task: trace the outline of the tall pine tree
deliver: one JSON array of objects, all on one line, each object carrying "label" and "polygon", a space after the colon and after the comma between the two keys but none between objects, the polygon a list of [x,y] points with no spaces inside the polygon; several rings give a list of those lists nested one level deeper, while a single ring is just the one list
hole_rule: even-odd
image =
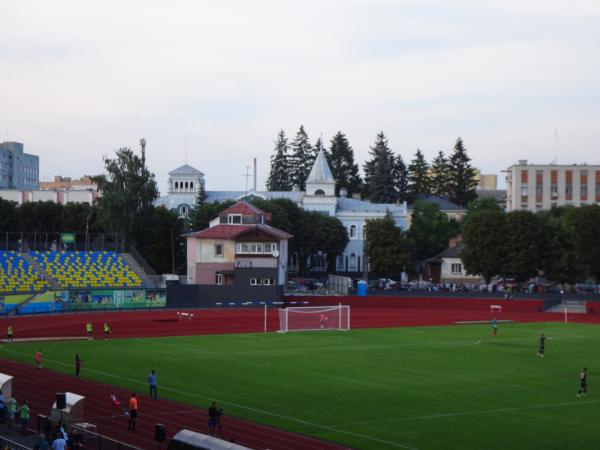
[{"label": "tall pine tree", "polygon": [[394,203],[397,198],[397,193],[395,187],[395,178],[396,159],[393,153],[389,148],[388,141],[383,132],[380,132],[377,136],[375,143],[370,149],[371,160],[367,161],[363,166],[365,174],[365,192],[371,202],[382,203]]},{"label": "tall pine tree", "polygon": [[430,175],[429,171],[430,169],[428,164],[424,157],[423,153],[418,148],[415,155],[408,168],[409,170],[409,192],[413,198],[418,194],[430,194]]},{"label": "tall pine tree", "polygon": [[266,184],[268,191],[290,191],[292,187],[292,182],[289,175],[288,158],[288,145],[283,128],[278,134],[275,144],[274,154],[271,158],[271,164],[270,173]]},{"label": "tall pine tree", "polygon": [[437,155],[432,162],[431,169],[431,185],[430,190],[432,194],[442,197],[448,197],[448,160],[443,152],[444,151],[439,151]]},{"label": "tall pine tree", "polygon": [[397,200],[401,202],[408,200],[409,195],[408,170],[403,160],[402,156],[398,154],[395,159],[394,172],[394,185],[396,192],[397,196]]},{"label": "tall pine tree", "polygon": [[330,142],[330,150],[328,155],[328,162],[334,178],[336,182],[335,187],[335,192],[338,196],[341,188],[346,188],[349,196],[360,192],[362,182],[359,173],[358,165],[354,161],[354,152],[345,135],[339,130]]},{"label": "tall pine tree", "polygon": [[450,200],[459,205],[464,206],[476,198],[476,189],[477,183],[475,171],[470,163],[471,160],[464,147],[462,139],[459,137],[456,142],[453,152],[449,159],[448,166],[448,196]]},{"label": "tall pine tree", "polygon": [[290,146],[289,169],[290,177],[292,184],[299,186],[300,190],[304,192],[306,180],[310,172],[312,165],[312,148],[307,134],[302,124]]}]

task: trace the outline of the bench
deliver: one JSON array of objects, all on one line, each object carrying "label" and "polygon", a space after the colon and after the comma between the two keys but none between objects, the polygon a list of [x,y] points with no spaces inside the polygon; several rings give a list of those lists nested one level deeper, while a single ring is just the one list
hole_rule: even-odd
[{"label": "bench", "polygon": [[500,305],[490,305],[490,310],[492,313],[497,312],[502,312],[502,306]]},{"label": "bench", "polygon": [[191,321],[194,316],[194,314],[192,313],[181,312],[177,312],[178,321],[179,320],[181,320],[186,317]]}]

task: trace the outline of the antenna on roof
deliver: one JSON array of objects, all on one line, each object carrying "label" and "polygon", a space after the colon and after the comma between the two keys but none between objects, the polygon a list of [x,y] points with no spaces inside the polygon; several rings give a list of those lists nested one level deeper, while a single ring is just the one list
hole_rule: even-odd
[{"label": "antenna on roof", "polygon": [[245,194],[249,193],[248,192],[248,187],[249,179],[251,175],[250,174],[250,167],[248,164],[246,167],[246,174],[243,176],[246,178],[245,187]]},{"label": "antenna on roof", "polygon": [[142,167],[145,167],[145,154],[146,140],[145,138],[141,138],[140,141],[141,150],[142,158]]}]

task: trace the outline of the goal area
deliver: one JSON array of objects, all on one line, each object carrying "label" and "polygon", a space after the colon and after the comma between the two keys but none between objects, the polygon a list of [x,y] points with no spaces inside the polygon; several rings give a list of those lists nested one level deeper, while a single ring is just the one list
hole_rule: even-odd
[{"label": "goal area", "polygon": [[350,330],[350,306],[341,304],[336,306],[315,306],[279,308],[279,317],[280,325],[279,332],[283,333],[295,331],[301,331]]}]

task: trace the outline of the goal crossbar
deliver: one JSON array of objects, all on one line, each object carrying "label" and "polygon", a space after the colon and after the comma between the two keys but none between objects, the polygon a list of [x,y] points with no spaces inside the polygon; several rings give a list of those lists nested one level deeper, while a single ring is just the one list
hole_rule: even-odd
[{"label": "goal crossbar", "polygon": [[295,307],[280,308],[279,313],[280,327],[278,332],[305,331],[350,330],[350,306],[341,304],[333,306],[317,306]]}]

